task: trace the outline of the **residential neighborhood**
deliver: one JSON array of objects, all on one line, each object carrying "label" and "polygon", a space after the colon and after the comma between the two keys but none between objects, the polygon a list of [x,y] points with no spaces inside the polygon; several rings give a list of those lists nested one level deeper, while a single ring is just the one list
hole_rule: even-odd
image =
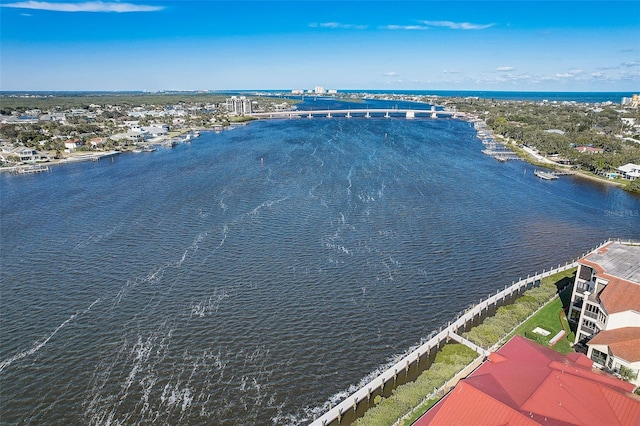
[{"label": "residential neighborhood", "polygon": [[[22,165],[94,158],[113,153],[144,148],[160,144],[171,144],[201,130],[220,130],[234,123],[249,120],[249,113],[291,109],[295,103],[291,100],[262,96],[257,97],[213,95],[154,95],[104,96],[67,97],[61,96],[22,97],[2,95],[3,103],[0,112],[0,170]],[[34,105],[44,105],[34,109]]]}]

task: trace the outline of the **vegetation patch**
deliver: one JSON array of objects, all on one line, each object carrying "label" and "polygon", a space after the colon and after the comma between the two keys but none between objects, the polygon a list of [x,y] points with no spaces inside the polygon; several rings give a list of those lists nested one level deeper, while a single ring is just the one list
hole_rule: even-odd
[{"label": "vegetation patch", "polygon": [[[474,360],[478,355],[472,350],[461,344],[451,343],[444,346],[437,354],[434,362],[430,368],[422,373],[414,382],[408,383],[395,389],[390,397],[384,398],[374,407],[368,410],[364,416],[354,422],[353,426],[387,426],[392,424],[405,414],[422,404],[425,398],[452,378]],[[426,401],[423,407],[430,407]],[[435,397],[433,404],[439,399]]]}]

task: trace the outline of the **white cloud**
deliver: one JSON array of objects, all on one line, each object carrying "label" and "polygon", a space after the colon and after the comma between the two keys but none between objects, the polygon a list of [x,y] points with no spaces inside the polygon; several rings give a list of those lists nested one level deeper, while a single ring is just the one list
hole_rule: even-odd
[{"label": "white cloud", "polygon": [[509,66],[503,66],[496,68],[496,71],[503,72],[507,72],[512,71],[516,68]]},{"label": "white cloud", "polygon": [[442,73],[447,74],[458,74],[461,72],[457,70],[448,70],[444,69],[446,70],[442,70]]},{"label": "white cloud", "polygon": [[438,27],[444,27],[452,29],[471,30],[477,30],[486,29],[496,25],[492,23],[490,24],[476,24],[465,22],[439,21],[422,21],[425,25],[429,26]]},{"label": "white cloud", "polygon": [[386,76],[390,76],[390,77],[394,76],[398,76],[398,73],[393,71],[389,72],[387,72],[382,75]]},{"label": "white cloud", "polygon": [[625,62],[621,64],[624,67],[635,67],[640,65],[640,62],[638,61],[633,61],[629,62]]},{"label": "white cloud", "polygon": [[427,26],[415,25],[389,25],[380,28],[391,30],[426,30],[430,27]]},{"label": "white cloud", "polygon": [[362,30],[367,29],[367,25],[344,24],[336,22],[326,22],[322,23],[310,23],[308,27],[315,28],[319,28],[340,29],[353,29]]},{"label": "white cloud", "polygon": [[138,5],[129,3],[121,3],[97,1],[93,1],[74,3],[69,2],[63,3],[55,2],[33,1],[24,1],[11,3],[0,5],[2,7],[38,10],[62,12],[114,12],[118,13],[135,12],[149,12],[163,10],[163,6]]},{"label": "white cloud", "polygon": [[554,76],[557,78],[564,79],[574,78],[576,77],[583,72],[581,69],[572,69],[565,73],[558,73]]}]

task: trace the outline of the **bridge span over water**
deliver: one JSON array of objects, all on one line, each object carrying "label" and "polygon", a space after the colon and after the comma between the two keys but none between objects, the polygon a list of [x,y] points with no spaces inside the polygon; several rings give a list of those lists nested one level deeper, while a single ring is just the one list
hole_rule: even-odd
[{"label": "bridge span over water", "polygon": [[344,117],[348,118],[357,117],[363,117],[367,118],[378,117],[390,118],[404,115],[405,118],[410,119],[422,116],[434,118],[443,117],[451,117],[456,118],[465,116],[466,114],[452,111],[438,110],[433,107],[430,109],[398,109],[394,108],[384,109],[341,109],[309,110],[297,110],[255,113],[249,114],[253,117],[258,118],[291,118],[306,117],[310,118],[315,117]]}]

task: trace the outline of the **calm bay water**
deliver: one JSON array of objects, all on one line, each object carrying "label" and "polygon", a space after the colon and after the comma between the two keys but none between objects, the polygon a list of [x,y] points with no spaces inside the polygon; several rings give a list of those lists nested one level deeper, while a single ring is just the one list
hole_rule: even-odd
[{"label": "calm bay water", "polygon": [[32,176],[0,176],[1,283],[0,346],[1,423],[13,424],[304,424],[372,372],[417,343],[469,305],[517,278],[571,259],[609,237],[640,238],[640,198],[616,188],[571,177],[546,182],[534,177],[533,168],[521,162],[500,163],[480,153],[482,146],[468,123],[446,119],[316,119],[257,122],[225,133],[205,133],[194,142],[148,154],[127,154],[103,161],[54,167],[51,173]]}]

